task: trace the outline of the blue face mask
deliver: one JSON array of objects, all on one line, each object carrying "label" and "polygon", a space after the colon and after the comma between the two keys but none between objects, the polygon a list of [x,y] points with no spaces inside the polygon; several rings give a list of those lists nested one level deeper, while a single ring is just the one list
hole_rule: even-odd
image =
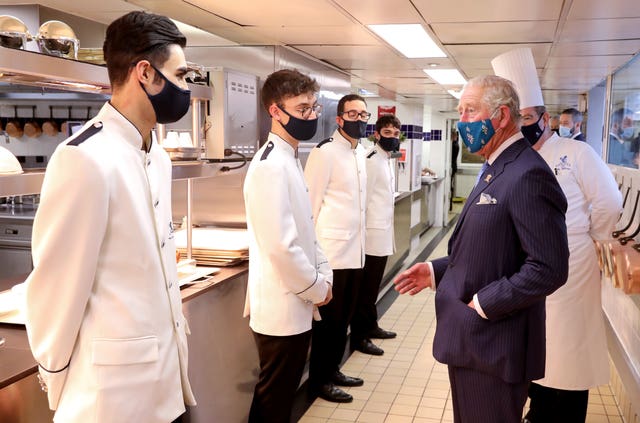
[{"label": "blue face mask", "polygon": [[621,133],[621,137],[624,139],[630,139],[633,137],[634,133],[634,128],[632,127],[627,127],[623,129]]},{"label": "blue face mask", "polygon": [[479,121],[471,122],[463,122],[459,121],[457,124],[457,128],[461,138],[466,147],[468,148],[471,153],[475,153],[482,149],[490,140],[495,133],[495,131],[492,125],[490,118]]},{"label": "blue face mask", "polygon": [[572,134],[572,128],[563,126],[559,126],[559,135],[560,137],[569,138]]}]

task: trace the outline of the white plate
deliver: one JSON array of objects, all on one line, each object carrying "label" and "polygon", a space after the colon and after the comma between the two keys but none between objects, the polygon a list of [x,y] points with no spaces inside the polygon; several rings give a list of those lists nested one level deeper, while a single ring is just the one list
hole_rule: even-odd
[{"label": "white plate", "polygon": [[0,292],[0,315],[11,313],[19,308],[19,299],[11,290],[8,290]]},{"label": "white plate", "polygon": [[179,286],[183,286],[194,282],[199,279],[207,276],[212,275],[220,271],[220,268],[214,267],[197,267],[196,266],[194,270],[193,267],[185,266],[185,269],[178,269]]}]

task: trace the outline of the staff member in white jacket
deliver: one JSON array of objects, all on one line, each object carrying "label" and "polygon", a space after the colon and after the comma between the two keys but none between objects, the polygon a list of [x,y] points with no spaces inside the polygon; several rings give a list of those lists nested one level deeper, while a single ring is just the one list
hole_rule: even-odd
[{"label": "staff member in white jacket", "polygon": [[347,330],[354,312],[364,264],[366,171],[365,166],[365,151],[358,140],[365,135],[366,124],[371,114],[367,110],[365,100],[360,96],[351,93],[338,101],[336,120],[338,127],[331,138],[321,142],[310,152],[305,169],[305,176],[309,189],[317,237],[327,257],[334,274],[333,301],[319,310],[323,320],[314,323],[310,368],[310,387],[323,399],[335,402],[350,402],[354,398],[337,386],[362,386],[362,379],[346,376],[338,370],[345,350],[347,338]]},{"label": "staff member in white jacket", "polygon": [[395,115],[384,115],[377,120],[375,133],[376,143],[366,154],[367,187],[366,192],[366,225],[365,260],[362,283],[360,289],[355,313],[351,322],[350,342],[352,349],[371,355],[384,355],[384,350],[373,343],[370,338],[387,339],[394,338],[396,333],[379,328],[376,301],[388,257],[395,252],[394,227],[394,205],[395,177],[390,165],[391,154],[399,149],[399,140],[401,124]]},{"label": "staff member in white jacket", "polygon": [[271,117],[271,129],[267,141],[254,157],[249,167],[244,185],[244,196],[250,243],[249,281],[245,314],[250,314],[250,325],[257,345],[260,361],[259,380],[255,388],[249,419],[253,423],[289,423],[294,398],[307,358],[315,307],[326,304],[331,298],[332,271],[315,237],[311,207],[301,165],[297,154],[299,140],[308,140],[315,135],[320,108],[315,95],[319,88],[315,80],[294,70],[283,69],[272,74],[265,81],[261,94],[263,105]]},{"label": "staff member in white jacket", "polygon": [[[562,138],[551,131],[548,122],[548,114],[543,106],[521,109],[523,134],[533,143],[533,148],[539,152],[555,174],[567,200],[566,221],[570,254],[569,261],[569,275],[566,283],[546,299],[546,340],[547,352],[544,378],[533,382],[529,388],[530,408],[526,416],[530,423],[563,423],[584,422],[586,418],[589,389],[608,383],[609,379],[608,353],[601,301],[601,276],[593,240],[608,240],[622,209],[622,199],[616,183],[611,172],[589,144],[574,139]],[[526,125],[534,125],[542,129],[538,141],[526,129]]]},{"label": "staff member in white jacket", "polygon": [[39,365],[39,373],[57,422],[171,422],[185,412],[185,405],[196,405],[187,377],[187,323],[183,315],[176,268],[171,209],[171,163],[163,148],[152,142],[151,131],[156,122],[166,123],[178,120],[189,110],[190,95],[185,78],[187,67],[183,50],[187,40],[167,17],[132,11],[107,27],[104,52],[113,92],[112,98],[82,130],[57,148],[48,165],[42,189],[41,202],[35,218],[32,238],[34,269],[26,282],[26,326],[32,351]]},{"label": "staff member in white jacket", "polygon": [[554,173],[567,200],[566,223],[570,255],[568,281],[546,299],[546,354],[545,377],[532,382],[529,390],[530,408],[522,422],[537,423],[573,423],[584,422],[586,418],[589,389],[609,382],[609,370],[606,338],[601,301],[601,278],[596,251],[593,240],[608,240],[622,209],[622,199],[613,175],[591,146],[581,141],[560,137],[550,129],[550,118],[544,105],[532,53],[518,49],[503,54],[491,62],[497,75],[513,79],[521,101],[522,133],[545,160]]}]

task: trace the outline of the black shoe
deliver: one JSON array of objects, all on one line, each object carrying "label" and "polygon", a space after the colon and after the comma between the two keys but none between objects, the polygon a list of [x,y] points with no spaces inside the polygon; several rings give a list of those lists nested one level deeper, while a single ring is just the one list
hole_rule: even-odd
[{"label": "black shoe", "polygon": [[352,396],[333,384],[329,383],[321,386],[318,391],[318,397],[330,402],[343,403],[349,403],[353,401],[353,397]]},{"label": "black shoe", "polygon": [[353,345],[352,349],[359,351],[365,354],[380,356],[384,354],[384,350],[377,346],[369,339],[365,339],[360,342]]},{"label": "black shoe", "polygon": [[396,337],[398,335],[394,332],[385,330],[379,327],[376,328],[369,333],[369,338],[380,339],[391,339]]},{"label": "black shoe", "polygon": [[352,377],[345,375],[338,370],[334,375],[332,379],[333,384],[338,385],[336,386],[355,387],[362,386],[364,382],[362,378]]}]

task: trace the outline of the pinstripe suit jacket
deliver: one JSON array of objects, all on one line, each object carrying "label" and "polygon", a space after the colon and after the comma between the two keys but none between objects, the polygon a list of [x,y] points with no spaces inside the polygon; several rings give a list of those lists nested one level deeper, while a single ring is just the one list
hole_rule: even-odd
[{"label": "pinstripe suit jacket", "polygon": [[[565,283],[568,273],[568,258],[567,233],[565,224],[566,198],[547,164],[529,145],[525,139],[521,139],[503,151],[485,172],[468,198],[448,246],[448,256],[432,262],[437,286],[435,303],[438,323],[433,346],[435,359],[449,365],[469,368],[498,377],[509,383],[519,383],[536,379],[544,376],[545,360],[545,297]],[[480,304],[488,319],[484,319],[474,310],[467,306],[477,292]]]}]

